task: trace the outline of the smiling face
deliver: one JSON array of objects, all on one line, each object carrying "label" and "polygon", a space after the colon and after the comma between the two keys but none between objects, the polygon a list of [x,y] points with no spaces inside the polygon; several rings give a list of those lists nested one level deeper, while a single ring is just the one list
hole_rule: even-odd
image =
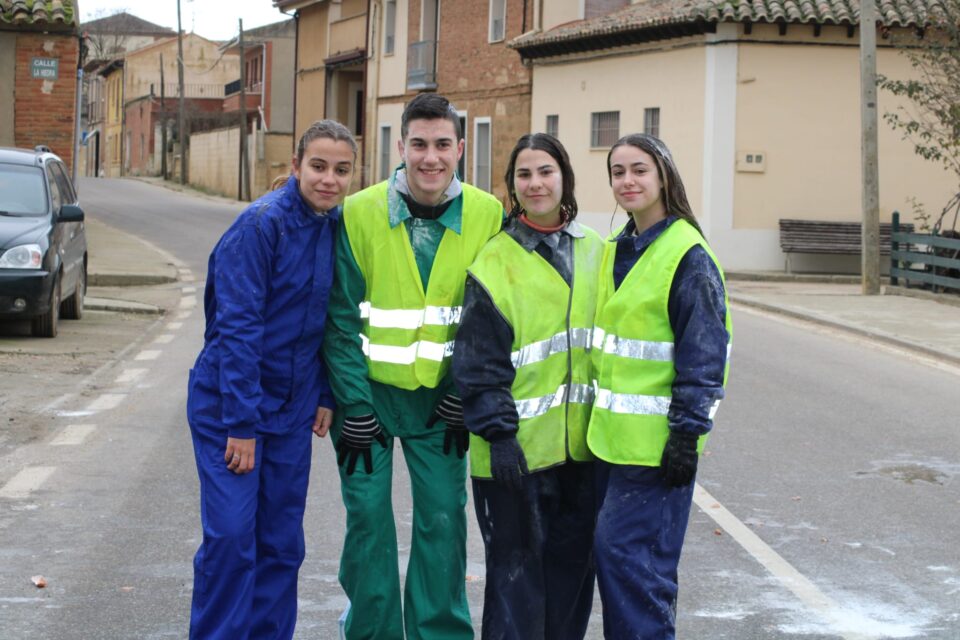
[{"label": "smiling face", "polygon": [[663,187],[655,160],[650,154],[635,146],[624,143],[613,150],[610,157],[610,166],[611,184],[615,199],[621,207],[636,218],[638,216],[651,219],[666,217],[666,208],[662,196]]},{"label": "smiling face", "polygon": [[453,123],[445,118],[417,119],[409,121],[406,139],[398,141],[399,152],[406,165],[406,177],[411,196],[418,202],[425,205],[433,205],[438,204],[448,186],[452,182],[458,162],[463,152],[463,140],[458,141]]},{"label": "smiling face", "polygon": [[353,175],[355,158],[353,148],[345,141],[338,141],[325,137],[319,137],[311,141],[305,149],[302,160],[298,161],[297,156],[293,157],[293,174],[298,180],[301,194],[308,204],[317,212],[327,211],[342,203],[348,192]]},{"label": "smiling face", "polygon": [[517,199],[529,219],[536,224],[547,227],[554,227],[562,221],[560,211],[563,192],[563,182],[560,167],[554,158],[546,151],[535,149],[524,149],[517,155],[514,171],[514,183]]}]

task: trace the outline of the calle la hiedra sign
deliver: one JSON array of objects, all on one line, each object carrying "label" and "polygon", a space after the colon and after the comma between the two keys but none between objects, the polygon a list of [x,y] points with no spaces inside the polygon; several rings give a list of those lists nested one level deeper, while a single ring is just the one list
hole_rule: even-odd
[{"label": "calle la hiedra sign", "polygon": [[48,80],[54,80],[58,79],[58,75],[59,60],[54,58],[49,58],[33,57],[31,61],[30,69],[32,78]]}]

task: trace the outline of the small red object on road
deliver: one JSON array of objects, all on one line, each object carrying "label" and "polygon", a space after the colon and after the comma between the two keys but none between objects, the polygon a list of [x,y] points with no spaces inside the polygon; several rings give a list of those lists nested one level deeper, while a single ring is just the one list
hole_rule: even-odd
[{"label": "small red object on road", "polygon": [[31,576],[31,580],[36,587],[41,589],[47,587],[47,582],[45,578],[41,575]]}]

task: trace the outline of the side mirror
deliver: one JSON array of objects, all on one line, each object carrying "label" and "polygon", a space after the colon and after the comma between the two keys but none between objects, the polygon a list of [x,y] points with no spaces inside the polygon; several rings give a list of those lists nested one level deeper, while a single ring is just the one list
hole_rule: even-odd
[{"label": "side mirror", "polygon": [[57,222],[80,222],[84,220],[84,212],[78,205],[68,205],[62,205],[58,214]]}]

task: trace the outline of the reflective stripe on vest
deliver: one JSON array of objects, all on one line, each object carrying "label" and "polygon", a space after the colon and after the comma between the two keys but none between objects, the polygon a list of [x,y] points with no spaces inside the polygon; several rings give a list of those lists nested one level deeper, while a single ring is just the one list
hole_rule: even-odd
[{"label": "reflective stripe on vest", "polygon": [[595,328],[593,334],[592,347],[604,353],[629,358],[646,360],[673,361],[674,351],[674,342],[658,342],[624,338],[614,335],[607,335],[603,329]]},{"label": "reflective stripe on vest", "polygon": [[[568,460],[586,461],[593,459],[586,445],[586,432],[593,396],[590,365],[593,320],[595,313],[597,277],[603,242],[595,232],[578,225],[585,237],[573,239],[573,291],[550,263],[536,252],[524,249],[507,232],[502,232],[490,241],[469,271],[490,296],[491,300],[513,331],[511,360],[516,373],[511,389],[519,421],[517,436],[531,471],[562,464]],[[470,455],[472,477],[490,477],[489,443],[478,436],[471,436]]]},{"label": "reflective stripe on vest", "polygon": [[406,225],[389,226],[388,183],[382,182],[347,198],[344,208],[343,220],[352,252],[366,283],[365,296],[358,309],[363,325],[360,336],[370,378],[383,383],[410,390],[423,386],[435,388],[446,374],[453,351],[453,342],[460,318],[466,269],[489,238],[500,230],[502,218],[502,206],[494,197],[469,185],[463,184],[461,234],[446,228],[437,251],[426,291],[424,291]]},{"label": "reflective stripe on vest", "polygon": [[[529,344],[511,353],[512,364],[517,368],[545,360],[555,353],[564,353],[568,351],[567,344],[567,332],[563,331],[556,334],[550,338]],[[574,328],[569,331],[571,347],[588,350],[591,345],[591,329]]]}]

